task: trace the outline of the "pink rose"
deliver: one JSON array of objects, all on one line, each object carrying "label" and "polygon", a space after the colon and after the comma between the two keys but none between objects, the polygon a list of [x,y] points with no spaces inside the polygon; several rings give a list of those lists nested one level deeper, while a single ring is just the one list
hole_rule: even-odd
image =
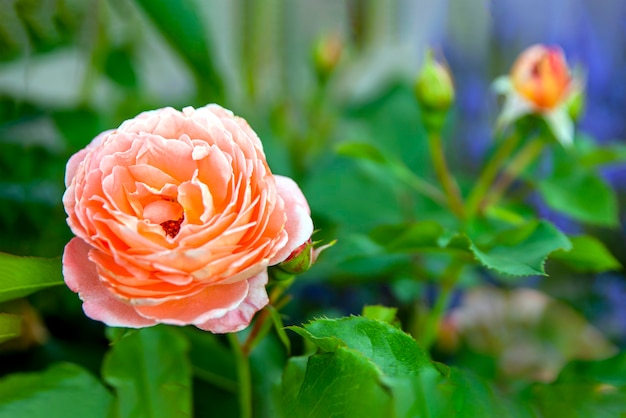
[{"label": "pink rose", "polygon": [[268,303],[265,285],[268,279],[267,267],[281,262],[310,238],[313,228],[307,201],[298,187],[291,179],[271,173],[258,137],[245,121],[218,105],[209,105],[200,109],[186,108],[181,112],[168,108],[145,112],[123,123],[118,129],[102,133],[69,160],[66,172],[66,191],[63,198],[68,224],[76,236],[64,247],[63,272],[67,285],[81,297],[86,315],[111,326],[142,327],[162,323],[181,325],[191,324],[214,333],[235,332],[246,327],[255,313]]}]

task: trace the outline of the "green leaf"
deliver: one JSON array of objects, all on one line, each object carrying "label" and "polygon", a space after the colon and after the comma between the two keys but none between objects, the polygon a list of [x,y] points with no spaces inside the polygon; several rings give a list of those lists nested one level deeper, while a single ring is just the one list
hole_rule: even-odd
[{"label": "green leaf", "polygon": [[136,0],[137,4],[143,9],[170,44],[191,66],[201,89],[206,90],[204,95],[209,95],[214,102],[219,102],[223,94],[223,83],[215,67],[212,58],[216,55],[211,53],[210,43],[208,37],[209,32],[205,27],[198,5],[194,0],[184,0],[173,2],[169,0]]},{"label": "green leaf", "polygon": [[[342,346],[334,352],[314,355],[308,359],[296,358],[289,361],[283,380],[284,406],[283,417],[314,418],[343,417],[348,418],[379,417],[393,417],[393,406],[390,395],[381,380],[381,373],[367,358],[360,353]],[[305,360],[307,368],[302,371]]]},{"label": "green leaf", "polygon": [[568,251],[571,247],[571,243],[563,233],[547,221],[531,221],[503,231],[495,235],[489,234],[480,235],[474,241],[465,234],[447,230],[434,221],[419,222],[377,227],[372,231],[370,235],[374,241],[384,246],[390,252],[418,252],[438,250],[452,250],[472,256],[485,267],[495,270],[503,274],[514,276],[545,275],[544,265],[547,258],[551,253],[560,249]]},{"label": "green leaf", "polygon": [[559,175],[539,182],[539,190],[545,201],[552,209],[563,213],[578,221],[600,226],[614,227],[618,225],[618,212],[617,201],[614,191],[601,178],[594,174],[580,170],[575,170],[567,175]]},{"label": "green leaf", "polygon": [[381,151],[372,144],[359,142],[342,142],[336,148],[337,154],[345,157],[349,157],[371,161],[380,164],[388,163],[387,159]]},{"label": "green leaf", "polygon": [[281,409],[283,395],[281,385],[282,378],[288,358],[283,344],[275,334],[270,333],[258,343],[250,353],[249,357],[253,387],[254,417],[276,417]]},{"label": "green leaf", "polygon": [[0,343],[19,336],[21,332],[21,316],[12,314],[4,314],[0,313]]},{"label": "green leaf", "polygon": [[78,366],[67,363],[57,364],[42,372],[13,374],[0,380],[0,418],[60,418],[68,416],[86,418],[108,418],[112,402],[112,397],[102,384],[89,373]]},{"label": "green leaf", "polygon": [[163,325],[142,329],[119,340],[107,354],[104,361],[102,373],[104,378],[115,390],[118,396],[117,410],[119,418],[132,417],[141,417],[162,418],[191,416],[191,370],[187,354],[188,342],[178,330]]},{"label": "green leaf", "polygon": [[[444,235],[445,230],[441,225],[433,221],[424,221],[407,224],[405,223],[393,225],[384,225],[377,227],[371,231],[370,236],[374,241],[383,245],[389,250],[409,251],[412,249],[416,250],[428,247],[439,247],[439,241]],[[443,241],[441,246],[446,246],[447,242]]]},{"label": "green leaf", "polygon": [[336,350],[340,347],[347,347],[363,354],[379,367],[386,374],[391,376],[417,374],[421,369],[430,365],[430,361],[426,353],[413,338],[399,329],[387,323],[362,317],[350,317],[337,319],[320,319],[307,324],[303,328],[293,327],[289,328],[317,345],[321,350],[331,352]]},{"label": "green leaf", "polygon": [[471,248],[478,260],[486,267],[511,276],[546,275],[544,265],[548,256],[556,250],[569,250],[572,246],[567,236],[551,224],[543,220],[538,222],[532,222],[505,232],[495,239],[489,249],[480,249],[472,242]]},{"label": "green leaf", "polygon": [[569,382],[550,385],[535,384],[525,394],[527,399],[532,402],[535,410],[541,417],[594,418],[605,418],[622,417],[626,415],[626,394],[624,389],[618,389],[607,386],[582,384],[575,382]]},{"label": "green leaf", "polygon": [[51,259],[31,257],[20,257],[4,253],[0,253],[0,302],[26,296],[32,293],[45,288],[60,285],[64,283],[62,273],[61,262],[60,258]]},{"label": "green leaf", "polygon": [[519,405],[513,405],[509,402],[506,402],[488,383],[469,372],[453,368],[452,367],[450,377],[447,383],[451,392],[451,397],[447,399],[447,410],[441,417],[456,417],[463,418],[486,417],[519,418],[527,416],[534,417],[529,410]]},{"label": "green leaf", "polygon": [[568,363],[561,372],[557,380],[558,383],[576,383],[605,384],[619,386],[626,386],[626,352],[621,352],[607,359],[592,361],[583,361],[579,360]]},{"label": "green leaf", "polygon": [[[217,335],[199,329],[195,327],[186,327],[178,329],[185,335],[190,344],[189,358],[191,362],[194,377],[193,384],[193,412],[199,417],[207,415],[214,416],[235,416],[238,410],[237,395],[238,388],[235,362],[233,354],[226,345],[222,343]],[[219,398],[219,402],[214,401]]]},{"label": "green leaf", "polygon": [[[574,143],[576,152],[577,162],[586,167],[592,168],[603,165],[621,163],[626,161],[626,145],[617,142],[605,144],[600,144],[592,137],[582,134],[578,134],[575,139]],[[569,156],[568,160],[571,160],[571,156]]]},{"label": "green leaf", "polygon": [[609,251],[601,241],[591,236],[581,235],[582,236],[570,237],[572,248],[569,252],[561,250],[554,253],[551,258],[559,261],[576,271],[596,273],[612,270],[617,270],[622,268],[620,263]]},{"label": "green leaf", "polygon": [[189,356],[194,374],[201,379],[206,381],[226,391],[236,393],[237,387],[237,380],[235,360],[233,354],[225,345],[221,343],[216,335],[198,329],[194,327],[185,327],[182,330],[190,344],[190,349]]},{"label": "green leaf", "polygon": [[362,317],[351,317],[333,320],[327,319],[316,320],[302,328],[296,327],[291,328],[318,346],[320,351],[309,358],[299,357],[291,358],[283,375],[284,417],[335,417],[407,418],[426,417],[436,418],[459,417],[533,417],[525,407],[505,401],[489,384],[467,372],[436,365],[429,360],[427,355],[410,336],[386,323]]},{"label": "green leaf", "polygon": [[379,305],[370,305],[363,308],[362,316],[366,318],[381,321],[395,326],[399,324],[396,316],[398,309],[396,308],[391,308]]}]

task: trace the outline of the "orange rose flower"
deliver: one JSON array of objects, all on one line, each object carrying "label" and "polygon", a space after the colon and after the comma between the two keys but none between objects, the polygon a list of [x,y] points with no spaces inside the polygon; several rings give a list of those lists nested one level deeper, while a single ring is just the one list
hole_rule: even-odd
[{"label": "orange rose flower", "polygon": [[564,146],[569,146],[573,143],[574,135],[574,123],[573,116],[578,117],[582,104],[583,84],[581,80],[571,74],[563,52],[560,48],[555,46],[533,45],[522,52],[514,64],[509,76],[503,76],[496,79],[493,84],[495,91],[505,95],[505,102],[498,119],[497,125],[501,130],[516,120],[528,114],[536,114],[543,118],[555,138]]},{"label": "orange rose flower", "polygon": [[168,108],[143,113],[123,123],[118,129],[102,133],[69,160],[66,173],[66,190],[63,199],[70,227],[76,236],[66,245],[63,258],[63,272],[67,285],[81,297],[86,315],[111,326],[142,327],[162,323],[181,325],[191,324],[214,333],[235,332],[246,327],[255,313],[269,302],[266,291],[267,267],[281,262],[310,238],[313,228],[307,201],[292,179],[272,174],[267,164],[260,140],[245,121],[218,105],[209,105],[200,109],[185,108],[182,112]]},{"label": "orange rose flower", "polygon": [[511,75],[513,86],[517,92],[540,109],[551,109],[560,104],[566,97],[572,83],[572,78],[563,52],[560,48],[541,45],[533,45],[524,51],[518,58],[512,68]]}]

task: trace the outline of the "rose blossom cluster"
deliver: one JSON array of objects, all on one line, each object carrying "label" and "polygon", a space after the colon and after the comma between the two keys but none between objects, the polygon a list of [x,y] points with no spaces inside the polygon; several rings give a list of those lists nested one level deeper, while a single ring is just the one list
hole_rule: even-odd
[{"label": "rose blossom cluster", "polygon": [[296,184],[289,178],[272,174],[266,160],[260,139],[246,122],[218,105],[209,105],[198,109],[187,107],[182,112],[169,108],[146,112],[126,121],[118,128],[101,134],[68,161],[66,173],[66,191],[63,198],[68,224],[76,236],[66,246],[63,258],[63,272],[67,285],[81,297],[86,315],[111,326],[142,327],[162,323],[181,325],[192,324],[201,329],[217,333],[234,332],[246,327],[255,313],[269,302],[265,288],[268,278],[267,267],[281,262],[311,237],[313,226],[307,201]]}]

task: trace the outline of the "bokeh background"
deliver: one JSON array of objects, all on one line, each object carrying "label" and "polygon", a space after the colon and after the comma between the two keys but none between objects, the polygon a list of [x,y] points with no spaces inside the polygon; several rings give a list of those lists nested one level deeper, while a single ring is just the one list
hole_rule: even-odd
[{"label": "bokeh background", "polygon": [[[498,100],[489,87],[495,77],[507,73],[516,56],[533,42],[561,45],[571,65],[578,66],[586,81],[587,106],[578,130],[604,144],[626,139],[626,2],[619,0],[387,0],[206,0],[0,0],[0,251],[22,255],[57,257],[71,237],[61,202],[65,161],[103,130],[113,128],[142,111],[168,106],[179,108],[217,102],[246,118],[263,140],[273,172],[294,177],[308,196],[321,239],[339,238],[338,244],[321,257],[319,264],[292,288],[296,302],[287,307],[288,322],[299,323],[314,316],[359,313],[363,305],[377,303],[405,307],[417,296],[428,304],[433,291],[427,280],[415,281],[412,276],[428,277],[428,272],[410,270],[398,256],[368,258],[369,244],[360,237],[378,224],[426,218],[432,209],[376,168],[335,155],[335,145],[351,139],[378,145],[420,173],[428,160],[419,110],[411,89],[427,48],[432,47],[440,59],[444,57],[455,79],[457,98],[446,134],[451,166],[463,181],[476,173],[493,141],[492,127],[498,113]],[[27,350],[2,354],[20,361],[1,362],[0,373],[37,367],[57,359],[71,359],[96,370],[106,346],[101,325],[82,317],[78,297],[65,289],[54,289],[34,295],[28,304],[5,308],[31,312],[35,326],[31,341],[22,341]],[[573,308],[565,317],[569,324],[587,319],[603,333],[603,343],[626,347],[626,279],[621,271],[597,276],[556,275],[548,279],[532,278],[523,285],[543,291]],[[622,227],[616,230],[594,229],[618,259],[626,261],[625,235]],[[530,203],[567,232],[583,231],[582,226],[553,212],[531,197]],[[626,187],[624,165],[606,168],[604,175],[622,198]],[[470,279],[475,283],[492,282],[488,274]]]}]

